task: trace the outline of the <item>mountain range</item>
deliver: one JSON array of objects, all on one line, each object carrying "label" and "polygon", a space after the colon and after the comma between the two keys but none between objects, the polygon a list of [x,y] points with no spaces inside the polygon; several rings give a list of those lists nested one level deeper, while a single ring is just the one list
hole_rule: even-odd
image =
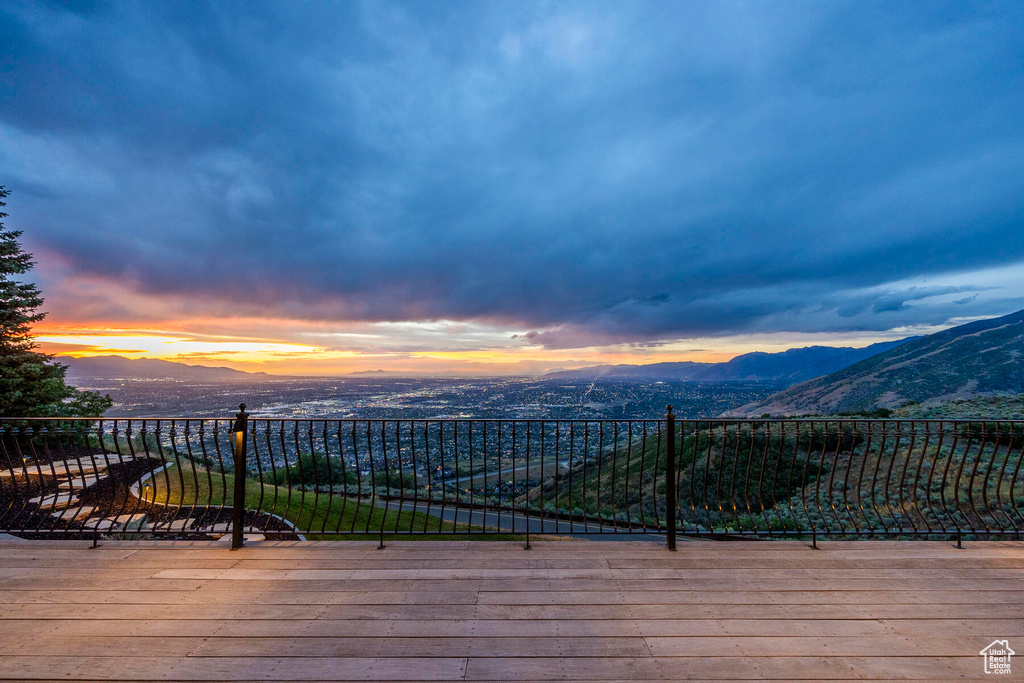
[{"label": "mountain range", "polygon": [[828,375],[794,385],[763,400],[730,411],[723,416],[736,417],[783,416],[867,412],[879,409],[892,409],[911,403],[932,403],[985,396],[1024,394],[1024,310],[1003,317],[977,321],[918,338]]},{"label": "mountain range", "polygon": [[[896,347],[915,337],[896,341],[878,343],[862,348],[816,346],[792,349],[777,353],[754,352],[742,355],[723,363],[671,362],[642,365],[604,365],[547,373],[544,378],[584,380],[603,378],[638,380],[675,380],[709,382],[742,381],[766,381],[789,385],[826,374],[853,364],[861,360]],[[122,356],[111,355],[79,358],[62,356],[56,357],[55,361],[68,367],[67,376],[69,380],[90,379],[169,379],[187,381],[213,381],[240,380],[267,377],[267,373],[250,373],[225,367],[208,367],[155,359],[130,359]],[[352,374],[362,376],[391,374],[381,369]]]},{"label": "mountain range", "polygon": [[249,373],[225,367],[207,367],[147,358],[133,359],[115,355],[77,358],[61,356],[56,357],[54,361],[68,367],[66,376],[69,381],[90,378],[119,379],[167,379],[197,381],[211,381],[242,380],[267,376],[267,373]]},{"label": "mountain range", "polygon": [[814,346],[790,349],[779,353],[756,352],[740,355],[724,363],[670,362],[641,365],[602,365],[548,373],[545,377],[583,380],[600,378],[621,379],[672,380],[715,382],[736,381],[769,381],[790,385],[834,372],[870,357],[897,347],[917,337],[912,337],[894,341],[877,343],[863,348]]}]

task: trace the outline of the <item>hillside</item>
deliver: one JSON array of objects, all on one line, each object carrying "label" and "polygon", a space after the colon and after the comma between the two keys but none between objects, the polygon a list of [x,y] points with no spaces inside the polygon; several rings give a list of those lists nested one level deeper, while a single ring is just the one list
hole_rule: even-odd
[{"label": "hillside", "polygon": [[936,403],[911,403],[893,411],[890,417],[901,419],[969,419],[973,418],[994,419],[1024,419],[1024,394],[1004,395],[981,396],[968,399],[960,399]]},{"label": "hillside", "polygon": [[55,358],[55,362],[68,366],[67,379],[71,381],[86,378],[131,379],[168,379],[198,381],[217,381],[250,379],[255,377],[266,376],[266,373],[248,373],[225,367],[214,367],[198,366],[155,359],[131,359],[121,356],[113,355],[77,358],[60,356]]},{"label": "hillside", "polygon": [[651,379],[717,382],[730,381],[767,381],[792,384],[831,373],[915,339],[910,338],[895,341],[878,343],[862,348],[816,346],[790,349],[779,353],[755,352],[741,355],[723,363],[670,362],[642,365],[605,365],[548,373],[545,377],[572,379]]},{"label": "hillside", "polygon": [[897,408],[911,402],[932,403],[985,396],[1024,393],[1024,310],[1003,317],[973,322],[919,338],[829,375],[797,384],[762,401],[741,407],[724,414],[731,417],[757,417],[767,413],[775,416],[825,414],[870,411],[881,408]]}]

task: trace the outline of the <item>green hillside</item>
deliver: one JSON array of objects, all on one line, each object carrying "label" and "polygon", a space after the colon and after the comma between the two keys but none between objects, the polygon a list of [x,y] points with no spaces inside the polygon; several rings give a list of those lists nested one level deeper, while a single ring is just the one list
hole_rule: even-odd
[{"label": "green hillside", "polygon": [[[687,531],[780,532],[806,534],[812,530],[855,533],[896,529],[982,529],[1002,524],[1024,504],[1024,483],[1018,475],[1024,429],[987,422],[948,424],[940,430],[920,424],[855,420],[823,420],[803,423],[759,421],[744,424],[717,422],[680,424],[677,478],[679,525]],[[635,441],[626,448],[611,449],[527,493],[531,506],[570,515],[578,521],[600,518],[636,525],[665,525],[664,442],[650,441],[641,449]]]},{"label": "green hillside", "polygon": [[893,411],[890,417],[909,419],[1024,419],[1024,394],[1020,395],[1005,395],[987,396],[936,403],[911,403]]},{"label": "green hillside", "polygon": [[[779,527],[778,511],[807,486],[813,485],[827,469],[818,454],[850,450],[863,439],[860,435],[822,426],[799,430],[760,423],[729,425],[720,422],[680,423],[677,438],[677,485],[682,523],[686,526],[721,526],[727,519],[743,519],[747,528],[767,527],[766,515],[772,516],[771,526]],[[657,525],[665,520],[665,443],[652,437],[645,443],[635,442],[609,450],[534,488],[527,495],[531,507],[582,517],[613,519],[622,523]],[[796,529],[791,519],[780,523]]]}]

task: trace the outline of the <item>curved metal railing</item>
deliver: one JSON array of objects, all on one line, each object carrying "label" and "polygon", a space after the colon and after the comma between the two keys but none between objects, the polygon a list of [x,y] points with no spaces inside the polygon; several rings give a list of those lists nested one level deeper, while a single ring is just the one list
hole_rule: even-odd
[{"label": "curved metal railing", "polygon": [[470,534],[664,534],[673,526],[676,534],[773,537],[840,536],[1019,535],[1024,526],[1024,421],[970,420],[675,420],[456,420],[260,419],[243,416],[243,420],[186,418],[0,419],[0,531],[19,534],[97,537],[110,534],[208,537],[233,531],[316,538],[457,533]]}]

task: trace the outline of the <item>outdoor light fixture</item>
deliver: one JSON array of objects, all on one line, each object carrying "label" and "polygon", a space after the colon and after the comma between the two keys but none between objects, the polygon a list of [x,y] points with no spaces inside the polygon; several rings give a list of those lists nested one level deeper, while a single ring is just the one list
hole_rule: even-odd
[{"label": "outdoor light fixture", "polygon": [[246,424],[248,416],[245,412],[245,403],[239,404],[240,412],[236,414],[236,418],[233,424],[232,431],[232,453],[237,460],[240,454],[244,455],[246,443]]},{"label": "outdoor light fixture", "polygon": [[154,500],[153,493],[153,485],[151,481],[147,481],[143,487],[143,500],[146,501],[150,501],[150,502]]},{"label": "outdoor light fixture", "polygon": [[247,439],[248,415],[245,411],[246,405],[241,402],[232,427],[232,447],[234,459],[234,491],[232,529],[232,550],[236,550],[242,547],[243,541],[243,522],[245,487],[246,468],[245,464],[247,447]]}]

